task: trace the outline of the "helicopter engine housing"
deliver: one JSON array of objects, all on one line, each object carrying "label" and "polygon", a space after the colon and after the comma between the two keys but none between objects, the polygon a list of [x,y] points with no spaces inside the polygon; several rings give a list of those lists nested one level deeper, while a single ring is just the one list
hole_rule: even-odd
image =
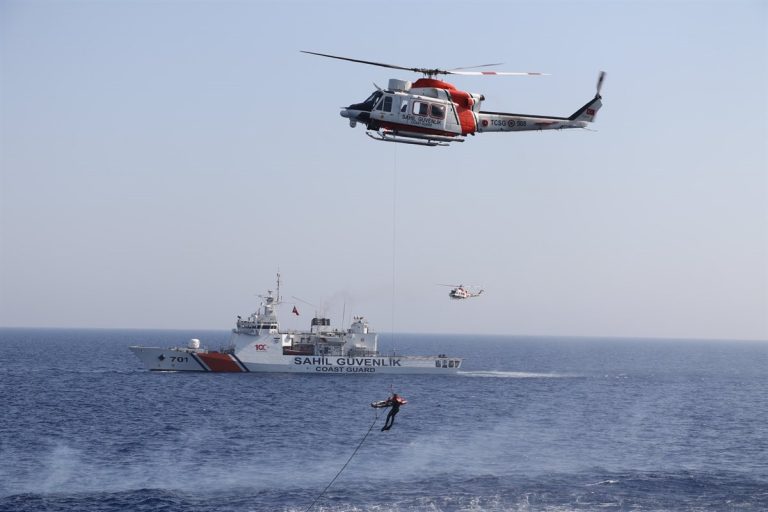
[{"label": "helicopter engine housing", "polygon": [[409,81],[401,80],[397,79],[389,79],[388,88],[390,91],[409,92],[413,84]]}]

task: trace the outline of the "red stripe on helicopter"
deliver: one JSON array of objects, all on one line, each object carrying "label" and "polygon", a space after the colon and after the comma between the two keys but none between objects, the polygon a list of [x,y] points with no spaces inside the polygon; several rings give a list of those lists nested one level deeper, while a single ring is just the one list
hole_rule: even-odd
[{"label": "red stripe on helicopter", "polygon": [[461,124],[462,131],[462,135],[465,135],[476,132],[476,122],[475,117],[470,109],[459,107],[457,108],[459,120]]},{"label": "red stripe on helicopter", "polygon": [[477,127],[475,117],[471,109],[474,105],[475,101],[470,94],[464,91],[457,90],[453,90],[448,92],[452,101],[455,105],[462,131],[462,135],[466,135],[475,132]]},{"label": "red stripe on helicopter", "polygon": [[439,80],[428,78],[419,78],[413,83],[412,88],[434,88],[450,90],[456,90],[456,87],[450,83]]},{"label": "red stripe on helicopter", "polygon": [[238,365],[228,354],[219,353],[213,352],[215,353],[197,353],[196,355],[214,372],[240,372],[244,371]]}]

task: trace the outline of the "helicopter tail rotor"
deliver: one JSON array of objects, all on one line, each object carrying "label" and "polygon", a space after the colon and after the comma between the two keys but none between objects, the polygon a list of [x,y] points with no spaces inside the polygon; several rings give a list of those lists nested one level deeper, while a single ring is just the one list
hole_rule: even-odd
[{"label": "helicopter tail rotor", "polygon": [[596,88],[596,95],[578,110],[571,115],[568,119],[571,121],[579,121],[583,122],[579,127],[583,128],[587,127],[585,123],[590,123],[594,121],[595,116],[602,105],[600,94],[606,73],[602,70],[598,77]]},{"label": "helicopter tail rotor", "polygon": [[597,82],[596,91],[596,97],[601,97],[601,91],[604,80],[606,73],[603,71],[601,71],[598,78]]}]

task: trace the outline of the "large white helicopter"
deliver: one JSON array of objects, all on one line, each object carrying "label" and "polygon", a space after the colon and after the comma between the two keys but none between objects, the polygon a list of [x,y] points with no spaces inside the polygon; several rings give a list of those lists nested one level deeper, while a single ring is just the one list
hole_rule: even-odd
[{"label": "large white helicopter", "polygon": [[474,297],[481,295],[485,291],[482,289],[477,290],[477,287],[469,286],[465,286],[461,284],[457,285],[447,284],[441,284],[441,286],[448,286],[453,288],[448,294],[451,299],[466,299]]},{"label": "large white helicopter", "polygon": [[[378,88],[364,101],[341,109],[341,116],[347,118],[351,127],[355,127],[359,122],[365,126],[367,135],[377,140],[429,146],[445,146],[452,142],[464,142],[466,135],[487,132],[507,132],[577,128],[586,128],[602,105],[600,92],[605,73],[600,72],[595,96],[568,117],[547,116],[484,111],[480,110],[484,95],[459,90],[452,84],[434,78],[438,75],[462,75],[477,76],[500,75],[524,76],[539,75],[544,73],[527,72],[465,71],[469,68],[458,68],[450,70],[405,67],[308,51],[304,53],[371,65],[421,73],[424,77],[412,82],[390,78],[387,89]],[[478,67],[494,66],[498,64],[486,64]]]}]

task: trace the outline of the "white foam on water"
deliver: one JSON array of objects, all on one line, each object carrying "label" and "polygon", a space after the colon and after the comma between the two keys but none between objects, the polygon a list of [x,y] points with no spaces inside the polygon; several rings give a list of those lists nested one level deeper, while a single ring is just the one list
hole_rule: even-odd
[{"label": "white foam on water", "polygon": [[570,374],[550,373],[519,372],[503,371],[460,371],[456,374],[463,377],[499,378],[512,378],[516,379],[535,378],[570,378],[577,377],[577,375]]},{"label": "white foam on water", "polygon": [[585,484],[587,486],[609,485],[619,483],[619,480],[612,480],[608,479],[610,480],[605,480],[589,484]]}]

